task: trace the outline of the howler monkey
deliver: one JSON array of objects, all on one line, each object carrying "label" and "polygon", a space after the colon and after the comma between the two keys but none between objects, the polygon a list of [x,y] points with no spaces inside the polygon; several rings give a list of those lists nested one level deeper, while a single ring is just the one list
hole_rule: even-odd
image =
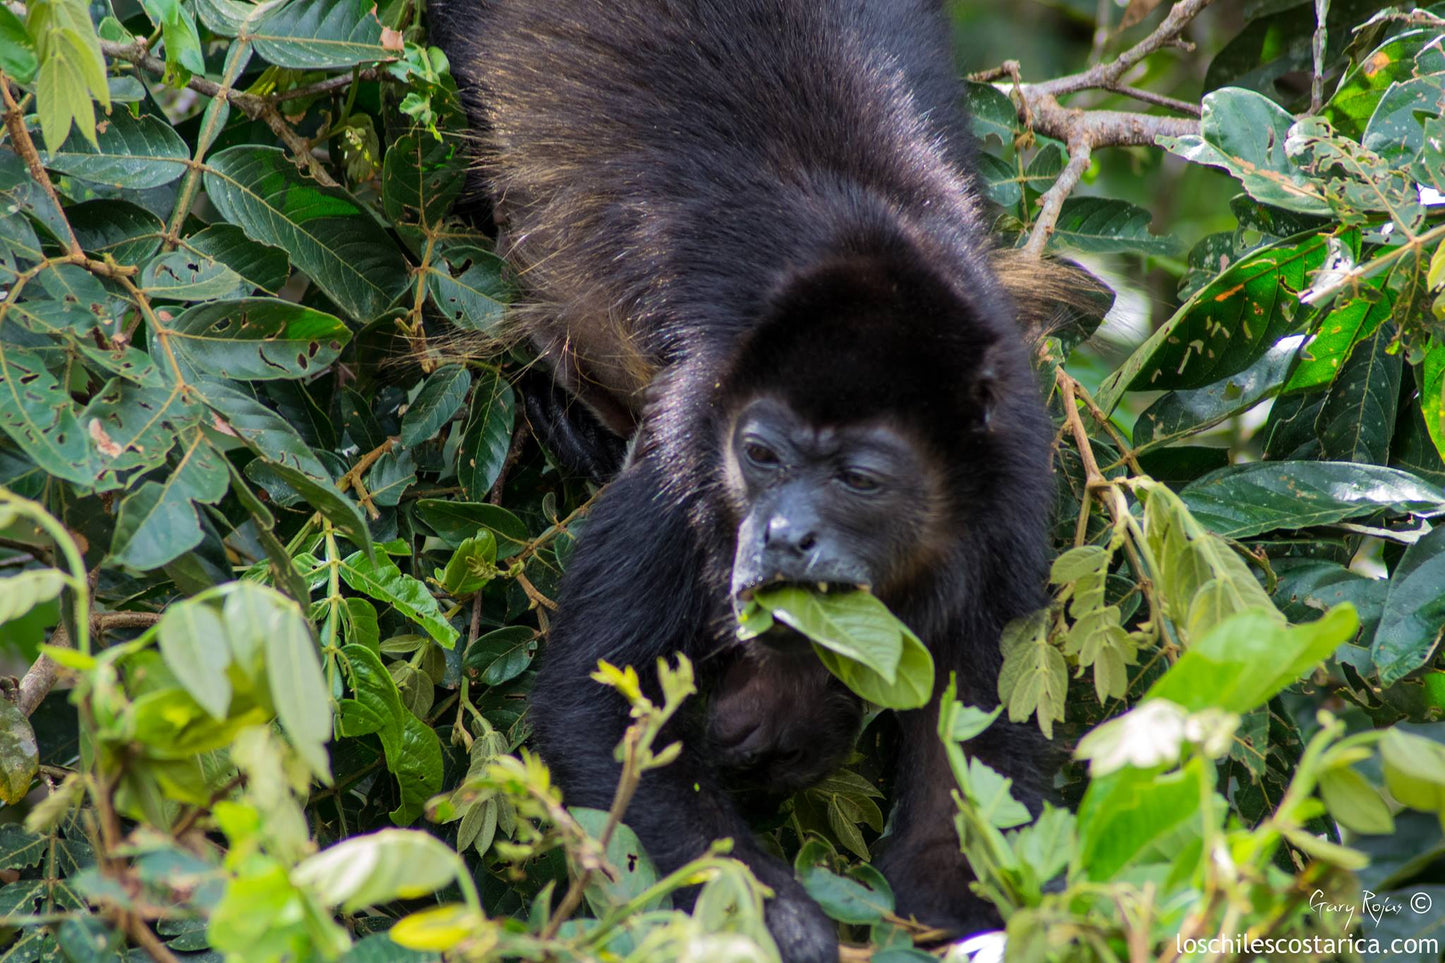
[{"label": "howler monkey", "polygon": [[[1049,427],[1021,335],[1017,306],[992,266],[985,210],[971,172],[966,128],[939,0],[444,0],[433,36],[449,55],[477,135],[477,167],[490,195],[501,247],[525,288],[515,319],[549,362],[556,380],[616,434],[634,436],[631,460],[601,494],[566,574],[531,700],[534,740],[570,804],[607,807],[618,775],[612,752],[629,720],[623,700],[587,679],[599,658],[647,671],[659,656],[687,652],[713,687],[712,715],[681,720],[682,757],[645,777],[625,816],[662,870],[671,870],[723,836],[776,894],[766,908],[770,930],[790,963],[836,959],[835,929],[782,863],[755,843],[725,790],[738,777],[789,788],[822,775],[846,752],[858,720],[858,703],[785,640],[737,643],[733,602],[767,580],[869,585],[931,647],[941,687],[956,672],[961,699],[981,707],[995,704],[1001,627],[1041,603],[1050,502]],[[951,778],[935,728],[936,706],[900,714],[892,832],[879,860],[903,914],[965,931],[997,920],[971,892],[952,817]],[[998,722],[968,750],[1016,781],[1016,791],[1033,808],[1046,775],[1033,731]]]}]

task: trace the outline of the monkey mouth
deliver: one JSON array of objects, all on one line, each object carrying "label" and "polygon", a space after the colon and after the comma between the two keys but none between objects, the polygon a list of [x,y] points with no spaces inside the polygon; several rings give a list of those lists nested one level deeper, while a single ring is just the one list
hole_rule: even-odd
[{"label": "monkey mouth", "polygon": [[868,592],[872,588],[867,582],[848,577],[815,579],[816,578],[792,578],[780,574],[751,580],[735,585],[733,594],[734,602],[741,605],[751,601],[755,593],[762,590],[785,587],[795,587],[820,594],[827,594],[860,590]]}]

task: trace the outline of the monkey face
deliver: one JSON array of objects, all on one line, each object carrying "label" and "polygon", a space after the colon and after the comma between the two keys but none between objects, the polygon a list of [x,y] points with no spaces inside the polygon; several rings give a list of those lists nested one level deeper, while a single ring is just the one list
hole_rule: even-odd
[{"label": "monkey face", "polygon": [[927,450],[886,418],[842,425],[814,425],[777,396],[763,395],[743,405],[732,423],[725,464],[726,485],[739,520],[732,578],[732,595],[741,599],[760,586],[775,582],[867,586],[885,597],[890,589],[933,560],[931,546],[938,544],[943,518],[943,472]]}]

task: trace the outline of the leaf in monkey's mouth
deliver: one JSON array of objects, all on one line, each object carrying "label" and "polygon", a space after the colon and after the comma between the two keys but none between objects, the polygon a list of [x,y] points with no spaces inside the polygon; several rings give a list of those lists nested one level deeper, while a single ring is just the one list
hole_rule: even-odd
[{"label": "leaf in monkey's mouth", "polygon": [[746,640],[768,636],[769,643],[780,624],[809,639],[823,664],[858,695],[885,708],[908,709],[927,704],[933,691],[934,665],[926,645],[872,594],[848,585],[841,591],[831,591],[824,582],[821,590],[787,583],[754,588],[750,598],[737,607],[740,637]]}]

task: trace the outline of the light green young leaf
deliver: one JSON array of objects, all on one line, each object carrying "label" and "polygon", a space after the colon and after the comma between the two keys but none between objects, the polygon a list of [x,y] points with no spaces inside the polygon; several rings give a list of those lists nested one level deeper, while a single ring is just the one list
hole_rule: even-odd
[{"label": "light green young leaf", "polygon": [[268,683],[277,715],[293,746],[318,778],[327,785],[331,782],[330,765],[325,746],[332,733],[332,705],[329,688],[323,675],[317,648],[309,627],[293,604],[277,593],[275,604],[282,610],[276,628],[265,640],[265,657]]},{"label": "light green young leaf", "polygon": [[302,861],[291,873],[292,880],[298,885],[312,889],[326,906],[338,906],[346,913],[400,899],[413,899],[436,892],[466,872],[456,854],[444,843],[430,834],[419,830],[384,829],[379,831],[346,839]]},{"label": "light green young leaf", "polygon": [[231,685],[226,670],[232,660],[226,627],[211,606],[204,602],[188,600],[168,609],[158,625],[158,643],[160,652],[167,666],[190,695],[216,720],[225,719],[232,695]]}]

